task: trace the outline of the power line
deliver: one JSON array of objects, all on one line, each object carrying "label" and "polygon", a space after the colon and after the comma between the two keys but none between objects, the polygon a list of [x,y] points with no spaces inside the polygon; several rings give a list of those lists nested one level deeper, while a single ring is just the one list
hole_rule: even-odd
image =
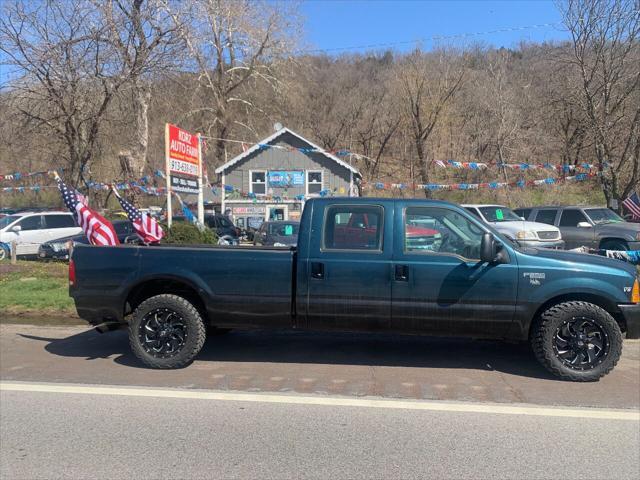
[{"label": "power line", "polygon": [[305,49],[296,51],[295,54],[316,53],[323,53],[328,52],[383,48],[414,44],[430,40],[437,41],[449,39],[464,38],[516,31],[519,31],[559,26],[563,24],[559,22],[547,23],[503,28],[494,30],[447,35],[434,35],[430,37],[423,37],[413,40],[361,45],[338,47],[319,49]]}]

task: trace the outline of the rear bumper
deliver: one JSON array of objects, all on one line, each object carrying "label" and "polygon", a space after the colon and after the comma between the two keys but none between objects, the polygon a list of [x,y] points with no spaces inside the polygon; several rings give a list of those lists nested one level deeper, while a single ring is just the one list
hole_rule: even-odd
[{"label": "rear bumper", "polygon": [[626,333],[626,338],[631,339],[636,339],[640,338],[640,304],[626,304],[617,306],[620,310],[625,321],[627,330]]}]

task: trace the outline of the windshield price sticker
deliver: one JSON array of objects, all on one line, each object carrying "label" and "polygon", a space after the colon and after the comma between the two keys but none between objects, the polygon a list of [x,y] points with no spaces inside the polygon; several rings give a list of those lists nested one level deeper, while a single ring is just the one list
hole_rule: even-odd
[{"label": "windshield price sticker", "polygon": [[497,220],[504,220],[504,215],[502,210],[500,209],[496,209],[496,216]]}]

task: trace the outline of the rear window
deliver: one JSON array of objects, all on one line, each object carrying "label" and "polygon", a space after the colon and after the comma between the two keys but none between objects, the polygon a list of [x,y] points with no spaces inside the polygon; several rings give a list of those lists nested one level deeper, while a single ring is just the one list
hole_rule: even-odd
[{"label": "rear window", "polygon": [[113,224],[114,228],[115,231],[117,235],[126,235],[133,232],[129,222],[119,222]]},{"label": "rear window", "polygon": [[46,228],[56,229],[57,228],[71,228],[76,227],[76,223],[71,215],[45,215]]},{"label": "rear window", "polygon": [[326,211],[323,240],[323,248],[335,250],[381,250],[382,244],[382,230],[383,208],[375,205],[338,205],[328,207]]},{"label": "rear window", "polygon": [[548,210],[539,210],[535,219],[536,222],[545,223],[545,224],[554,225],[555,218],[557,213],[557,209],[551,209],[553,210],[546,209]]}]

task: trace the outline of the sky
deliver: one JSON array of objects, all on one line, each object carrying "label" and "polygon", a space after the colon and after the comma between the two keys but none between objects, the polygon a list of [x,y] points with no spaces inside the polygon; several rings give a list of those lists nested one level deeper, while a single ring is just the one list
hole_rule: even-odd
[{"label": "sky", "polygon": [[[423,49],[431,49],[434,44],[433,36],[448,37],[434,42],[452,44],[461,47],[480,42],[497,47],[509,47],[517,45],[521,41],[537,42],[567,39],[567,34],[562,30],[560,13],[552,0],[522,1],[484,1],[368,0],[304,0],[300,10],[305,19],[305,50],[326,50],[330,55],[356,51],[395,49],[403,52],[414,48],[418,41]],[[515,29],[511,31],[495,32],[504,29]],[[377,47],[353,48],[370,45]]]}]

